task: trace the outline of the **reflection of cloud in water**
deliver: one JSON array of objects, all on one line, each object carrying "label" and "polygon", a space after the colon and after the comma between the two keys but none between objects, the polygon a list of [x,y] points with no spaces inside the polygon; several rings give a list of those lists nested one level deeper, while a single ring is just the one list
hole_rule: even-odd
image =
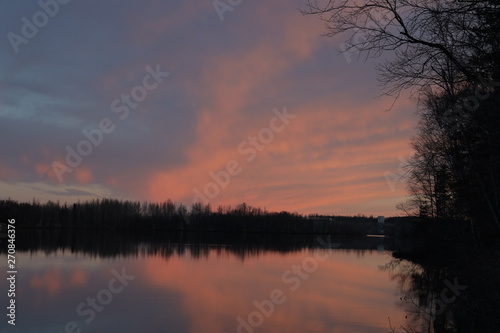
[{"label": "reflection of cloud in water", "polygon": [[304,263],[306,258],[328,254],[319,246],[315,235],[265,235],[207,233],[203,234],[184,233],[161,235],[135,233],[78,231],[65,233],[54,229],[50,234],[37,231],[20,233],[16,241],[19,247],[18,256],[24,264],[23,273],[19,281],[19,301],[28,318],[19,328],[27,332],[31,328],[61,331],[68,320],[84,320],[75,314],[75,308],[88,297],[95,297],[99,290],[106,287],[111,275],[110,270],[126,267],[127,273],[137,277],[89,326],[81,325],[89,331],[156,332],[161,328],[183,332],[236,332],[238,315],[246,320],[256,308],[253,302],[268,300],[273,289],[281,289],[287,299],[283,304],[275,306],[275,311],[257,331],[262,332],[327,332],[388,332],[388,315],[394,324],[404,315],[402,309],[395,308],[395,282],[388,279],[387,273],[378,269],[390,259],[376,250],[378,242],[386,242],[390,239],[331,239],[332,243],[341,243],[341,248],[333,250],[327,260],[318,262],[317,269],[310,272],[295,291],[291,291],[292,283],[283,280],[283,274]]},{"label": "reflection of cloud in water", "polygon": [[144,270],[148,283],[157,289],[176,290],[183,294],[181,306],[192,320],[192,332],[208,331],[213,332],[235,332],[238,325],[237,317],[247,318],[249,314],[256,310],[254,300],[261,302],[270,298],[270,294],[273,289],[283,290],[286,300],[282,305],[276,305],[274,313],[268,318],[264,318],[264,324],[259,328],[259,332],[270,332],[285,331],[291,332],[330,331],[335,327],[338,332],[386,332],[388,328],[387,316],[393,317],[393,323],[403,316],[394,306],[394,284],[387,279],[387,273],[379,271],[378,266],[386,262],[387,258],[375,252],[368,254],[362,259],[357,257],[352,253],[334,251],[327,261],[319,262],[318,269],[302,280],[298,289],[293,292],[290,288],[293,284],[282,281],[282,276],[284,272],[301,263],[303,259],[313,253],[306,251],[286,255],[278,254],[267,254],[262,257],[249,257],[243,262],[233,255],[220,257],[216,251],[212,251],[204,260],[193,261],[185,257],[172,257],[167,260],[156,257],[148,257],[144,263]]},{"label": "reflection of cloud in water", "polygon": [[72,274],[70,279],[71,283],[71,285],[76,286],[82,286],[86,284],[87,282],[87,274],[84,270],[80,269],[76,269]]},{"label": "reflection of cloud in water", "polygon": [[81,268],[69,269],[62,269],[53,267],[42,271],[35,272],[30,279],[30,285],[32,288],[44,291],[48,294],[53,296],[58,294],[63,289],[86,286],[88,279],[88,273]]}]

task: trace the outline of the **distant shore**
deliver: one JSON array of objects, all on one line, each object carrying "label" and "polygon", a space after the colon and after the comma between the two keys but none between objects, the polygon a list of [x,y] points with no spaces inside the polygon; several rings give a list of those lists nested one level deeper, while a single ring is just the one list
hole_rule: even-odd
[{"label": "distant shore", "polygon": [[10,200],[0,200],[1,221],[11,218],[16,218],[16,226],[20,228],[55,229],[130,230],[199,231],[249,233],[321,234],[346,235],[356,235],[360,236],[369,234],[394,236],[411,235],[417,219],[412,217],[390,217],[380,224],[376,217],[356,216],[348,216],[302,215],[285,211],[272,212],[243,203],[235,207],[227,206],[220,206],[213,212],[210,205],[196,204],[189,208],[181,204],[175,204],[169,200],[163,203],[145,203],[107,199],[96,199],[70,205],[51,202],[41,204],[37,202],[23,203]]}]

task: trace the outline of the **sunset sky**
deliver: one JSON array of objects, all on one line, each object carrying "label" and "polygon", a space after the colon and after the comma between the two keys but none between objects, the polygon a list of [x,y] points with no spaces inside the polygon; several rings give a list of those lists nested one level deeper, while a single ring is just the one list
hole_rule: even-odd
[{"label": "sunset sky", "polygon": [[394,206],[406,197],[405,183],[388,183],[386,176],[398,177],[400,163],[411,155],[410,139],[415,133],[415,107],[407,98],[400,98],[390,110],[394,98],[382,95],[374,65],[384,59],[364,60],[338,54],[343,38],[324,38],[325,27],[318,17],[301,15],[297,9],[305,7],[306,0],[280,1],[145,0],[141,1],[48,0],[34,1],[0,1],[0,198],[5,199],[71,202],[99,197],[157,201],[172,200],[190,205],[195,199],[212,205],[245,203],[273,210],[287,210],[302,213],[395,215]]}]

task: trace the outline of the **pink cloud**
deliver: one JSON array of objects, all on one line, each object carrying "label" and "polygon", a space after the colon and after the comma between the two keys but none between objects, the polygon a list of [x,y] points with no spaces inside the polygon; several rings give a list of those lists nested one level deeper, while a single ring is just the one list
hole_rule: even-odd
[{"label": "pink cloud", "polygon": [[20,173],[16,170],[2,163],[0,163],[0,179],[8,181],[16,180],[17,179],[21,177]]},{"label": "pink cloud", "polygon": [[86,184],[93,180],[94,178],[91,171],[89,169],[81,167],[79,167],[75,169],[75,179],[81,184]]},{"label": "pink cloud", "polygon": [[[295,74],[295,70],[310,62],[316,62],[326,46],[337,42],[320,38],[325,26],[316,18],[304,17],[292,6],[284,8],[282,3],[269,3],[263,6],[252,3],[243,4],[230,14],[239,19],[220,23],[210,1],[202,5],[184,1],[176,11],[158,15],[156,2],[142,6],[139,13],[132,13],[125,19],[133,29],[126,30],[127,42],[133,44],[138,51],[147,50],[148,57],[136,62],[123,62],[104,73],[94,84],[109,103],[123,92],[142,82],[145,64],[163,64],[177,68],[175,87],[189,96],[192,120],[174,142],[161,142],[178,148],[183,161],[162,166],[155,161],[145,172],[132,172],[129,167],[118,168],[109,161],[114,171],[103,176],[100,169],[90,161],[66,175],[67,181],[79,184],[101,183],[116,191],[134,198],[163,201],[169,198],[191,204],[195,188],[202,190],[207,183],[214,182],[209,173],[224,170],[229,160],[236,160],[243,170],[211,201],[212,206],[245,202],[274,210],[290,210],[304,212],[350,213],[358,205],[358,212],[370,214],[379,203],[384,205],[376,210],[385,214],[394,213],[393,205],[405,195],[404,185],[392,193],[384,178],[384,172],[397,170],[399,156],[409,156],[408,139],[414,126],[413,120],[399,111],[408,107],[407,103],[390,112],[383,112],[393,103],[388,97],[369,101],[357,91],[348,89],[352,74],[343,67],[346,63],[342,57],[336,63],[322,62],[322,70],[331,71],[331,77],[314,73]],[[260,152],[251,163],[236,150],[240,143],[269,125],[273,108],[281,109],[285,104],[297,117]],[[186,36],[200,36],[200,31],[188,31],[189,22],[201,15],[211,15],[223,32],[220,38],[238,37],[227,41],[197,44],[196,39],[162,47],[155,44],[162,36],[169,37],[173,30],[186,28]],[[184,112],[167,108],[152,109],[153,102],[165,98],[161,92],[155,92],[140,106],[141,117],[154,112]],[[57,181],[47,162],[52,160],[45,156],[43,161],[31,162],[37,175]],[[153,122],[144,126],[149,132],[162,130],[161,125]],[[108,116],[115,116],[107,106],[101,111]],[[155,133],[154,138],[166,138],[163,133]],[[262,30],[273,33],[255,35]],[[0,166],[0,175],[8,173]]]}]

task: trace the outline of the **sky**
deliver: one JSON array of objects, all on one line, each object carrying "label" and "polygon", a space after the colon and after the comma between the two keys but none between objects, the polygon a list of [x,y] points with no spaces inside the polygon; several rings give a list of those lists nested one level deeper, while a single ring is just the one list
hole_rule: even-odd
[{"label": "sky", "polygon": [[242,202],[274,211],[348,215],[397,215],[395,205],[407,197],[402,168],[411,153],[410,138],[415,135],[415,107],[409,99],[384,96],[374,66],[385,57],[366,61],[355,54],[339,54],[346,36],[324,37],[325,27],[317,16],[303,16],[299,11],[307,1],[192,0],[176,1],[156,0],[128,1],[60,0],[0,1],[0,199],[72,202],[100,198],[113,198],[160,202],[168,200],[189,205],[196,201],[217,205],[235,205]]}]

